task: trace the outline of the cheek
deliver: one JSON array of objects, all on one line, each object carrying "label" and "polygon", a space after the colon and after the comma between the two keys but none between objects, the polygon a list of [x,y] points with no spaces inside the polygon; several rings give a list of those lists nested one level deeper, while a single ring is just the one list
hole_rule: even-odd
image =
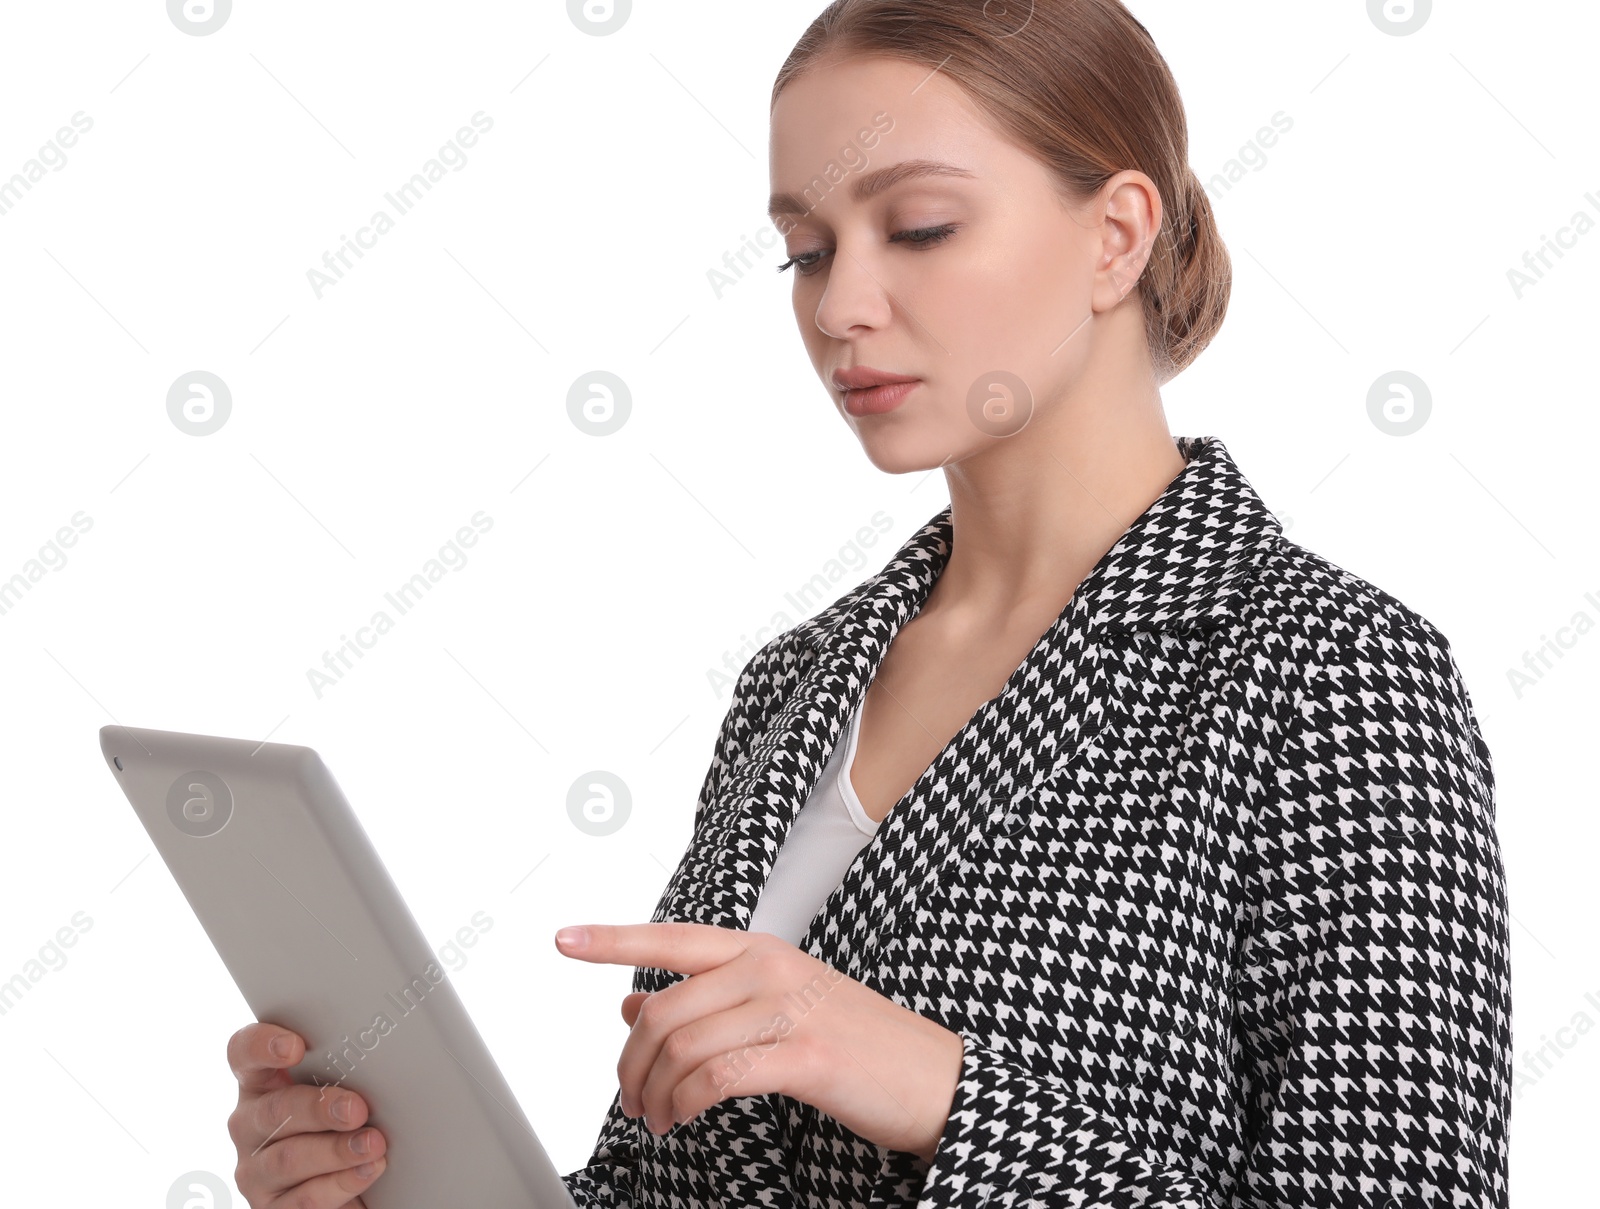
[{"label": "cheek", "polygon": [[934,366],[955,400],[962,398],[965,387],[983,376],[1002,371],[1020,378],[1035,395],[1048,396],[1058,391],[1089,344],[1080,325],[1090,309],[1087,282],[1061,258],[1031,260],[1010,254],[976,259],[948,286],[940,285],[936,296],[925,296],[917,307],[918,316],[950,355],[937,357]]},{"label": "cheek", "polygon": [[802,336],[807,355],[822,389],[831,394],[833,388],[827,377],[832,367],[833,359],[838,355],[831,349],[832,343],[828,337],[817,328],[814,320],[802,320]]},{"label": "cheek", "polygon": [[950,291],[949,306],[956,311],[965,330],[984,333],[988,341],[1004,335],[1007,345],[1021,344],[1034,349],[1044,340],[1048,340],[1047,352],[1058,344],[1087,311],[1089,299],[1088,275],[1065,251],[1009,246],[974,258]]}]

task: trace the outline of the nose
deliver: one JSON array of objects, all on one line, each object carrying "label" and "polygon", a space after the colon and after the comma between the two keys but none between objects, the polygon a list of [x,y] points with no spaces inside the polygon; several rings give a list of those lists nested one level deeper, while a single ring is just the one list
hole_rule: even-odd
[{"label": "nose", "polygon": [[886,326],[892,317],[892,296],[873,270],[842,245],[832,253],[827,262],[827,280],[817,306],[815,321],[820,332],[836,339],[844,339],[852,335],[856,327],[880,328]]}]

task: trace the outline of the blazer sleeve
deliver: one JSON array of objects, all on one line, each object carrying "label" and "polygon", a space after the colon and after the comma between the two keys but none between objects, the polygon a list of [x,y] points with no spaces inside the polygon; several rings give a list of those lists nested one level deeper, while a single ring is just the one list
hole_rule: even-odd
[{"label": "blazer sleeve", "polygon": [[[730,771],[742,760],[777,704],[775,686],[781,666],[775,663],[792,631],[786,631],[765,643],[745,664],[735,682],[731,702],[720,725],[710,765],[702,783],[695,807],[693,836],[684,858],[663,895],[663,902],[679,876],[684,875],[688,855],[707,820],[709,810]],[[635,1177],[640,1122],[621,1113],[619,1088],[603,1118],[596,1144],[586,1165],[562,1177],[579,1209],[632,1209],[636,1202]],[[643,990],[640,970],[635,969],[633,991]]]},{"label": "blazer sleeve", "polygon": [[1507,901],[1494,820],[1494,775],[1471,703],[1444,637],[1426,624],[1350,640],[1345,650],[1322,654],[1286,730],[1272,785],[1246,828],[1252,842],[1241,871],[1246,922],[1218,1027],[1233,1038],[1232,1103],[1241,1122],[1240,1147],[1224,1158],[1199,1121],[1192,1155],[1152,1154],[1117,1121],[1087,1107],[1070,1080],[1037,1073],[978,1037],[966,1036],[958,1086],[916,1209],[1137,1205],[1145,1209],[1398,1209],[1505,1205],[1511,1074]]}]

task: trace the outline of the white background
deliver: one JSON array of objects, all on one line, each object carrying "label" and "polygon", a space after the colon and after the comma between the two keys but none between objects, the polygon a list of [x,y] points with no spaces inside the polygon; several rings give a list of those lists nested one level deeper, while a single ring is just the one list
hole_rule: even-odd
[{"label": "white background", "polygon": [[[682,850],[733,672],[758,642],[804,617],[788,596],[818,573],[834,580],[828,602],[866,577],[947,500],[939,474],[887,477],[870,467],[805,360],[774,251],[718,298],[707,273],[765,224],[768,95],[774,73],[821,0],[689,0],[639,5],[618,34],[582,33],[559,2],[436,6],[241,0],[216,34],[181,34],[157,2],[5,5],[0,32],[0,181],[19,171],[80,110],[93,126],[0,220],[3,428],[0,438],[0,580],[20,572],[80,510],[93,525],[0,619],[5,871],[0,887],[0,981],[22,972],[78,911],[93,925],[0,1019],[9,1202],[160,1207],[181,1172],[233,1173],[226,1038],[252,1016],[100,758],[96,731],[109,722],[310,744],[325,756],[429,938],[440,947],[479,910],[494,922],[451,977],[562,1172],[584,1164],[613,1091],[631,970],[563,959],[550,941],[558,925],[646,920]],[[1512,1119],[1514,1204],[1571,1203],[1598,1129],[1600,971],[1595,960],[1594,682],[1600,578],[1593,537],[1594,336],[1600,181],[1589,79],[1600,25],[1592,5],[1450,3],[1405,38],[1380,33],[1361,2],[1195,4],[1134,2],[1173,67],[1190,113],[1192,166],[1209,182],[1281,112],[1293,125],[1234,185],[1211,190],[1235,269],[1231,310],[1218,341],[1163,392],[1174,434],[1216,434],[1295,540],[1398,596],[1451,639],[1494,757],[1511,902],[1518,1091]],[[319,299],[306,275],[480,110],[494,123],[454,170]],[[338,682],[318,696],[306,675],[481,509],[494,528]],[[168,386],[198,368],[228,383],[233,413],[213,436],[188,436],[167,417]],[[633,795],[628,825],[597,839],[568,820],[568,788],[596,768],[619,776]],[[1425,380],[1434,409],[1419,432],[1396,438],[1368,419],[1368,387],[1395,368]],[[596,368],[621,376],[633,411],[613,436],[590,436],[568,419],[568,387]],[[1584,211],[1589,225],[1520,299],[1507,273]],[[1570,648],[1532,685],[1512,683],[1526,653],[1559,636]],[[870,549],[854,536],[881,509],[893,527]]]}]

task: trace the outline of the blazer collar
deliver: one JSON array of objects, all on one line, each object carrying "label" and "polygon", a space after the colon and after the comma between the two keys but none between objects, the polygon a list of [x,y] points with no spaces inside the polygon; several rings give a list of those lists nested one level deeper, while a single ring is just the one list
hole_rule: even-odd
[{"label": "blazer collar", "polygon": [[[979,708],[890,813],[818,912],[799,946],[854,977],[880,941],[908,924],[919,900],[937,880],[952,877],[964,848],[1000,819],[1015,820],[1018,805],[1103,726],[1123,688],[1103,652],[1120,634],[1204,630],[1238,617],[1258,560],[1283,531],[1215,437],[1177,437],[1186,465],[1092,568],[1054,623],[996,696]],[[796,626],[796,656],[779,687],[784,701],[725,780],[685,861],[655,915],[744,929],[789,828],[808,797],[899,628],[919,610],[951,551],[951,511],[948,505],[908,539],[884,568],[822,613]]]},{"label": "blazer collar", "polygon": [[[1235,615],[1261,550],[1281,536],[1282,526],[1239,471],[1220,438],[1209,436],[1174,438],[1187,464],[1149,507],[1138,516],[1075,589],[1074,597],[1089,604],[1086,623],[1092,635],[1112,631],[1177,631],[1224,622]],[[890,612],[898,617],[895,628],[919,609],[949,558],[952,545],[952,510],[948,505],[912,536],[885,567],[842,601],[798,626],[803,644],[816,654],[849,645],[856,627],[870,615]]]}]

